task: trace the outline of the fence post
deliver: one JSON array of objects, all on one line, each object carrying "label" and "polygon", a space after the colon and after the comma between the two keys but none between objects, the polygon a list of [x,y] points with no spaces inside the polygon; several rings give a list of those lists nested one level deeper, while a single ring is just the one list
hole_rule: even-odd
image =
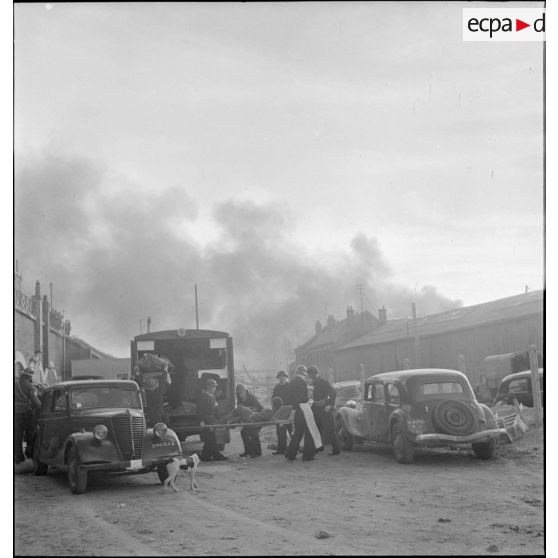
[{"label": "fence post", "polygon": [[529,345],[528,349],[530,362],[532,391],[533,397],[533,404],[535,411],[537,426],[542,425],[542,410],[539,375],[537,354],[535,345]]}]

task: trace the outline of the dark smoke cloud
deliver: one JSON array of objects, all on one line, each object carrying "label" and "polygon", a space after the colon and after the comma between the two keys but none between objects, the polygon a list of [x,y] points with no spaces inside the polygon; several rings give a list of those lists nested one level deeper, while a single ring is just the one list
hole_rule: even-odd
[{"label": "dark smoke cloud", "polygon": [[207,245],[185,231],[198,217],[197,204],[182,187],[167,188],[145,197],[135,186],[111,176],[108,170],[83,160],[68,160],[47,156],[16,172],[16,252],[28,291],[33,288],[33,279],[41,279],[44,294],[50,281],[54,284],[54,308],[65,311],[72,322],[72,332],[99,348],[116,356],[127,356],[130,338],[139,332],[139,319],[151,315],[153,329],[195,327],[193,284],[198,283],[201,328],[228,330],[234,337],[237,366],[273,368],[285,364],[287,338],[293,350],[298,338],[303,343],[313,332],[315,321],[330,313],[341,319],[348,304],[360,308],[358,285],[362,285],[365,307],[373,312],[384,304],[390,317],[410,315],[410,303],[415,300],[420,315],[446,310],[460,305],[460,301],[450,300],[429,286],[416,293],[390,282],[390,267],[383,258],[377,239],[358,233],[346,253],[317,255],[304,252],[290,237],[294,222],[279,206],[227,201],[214,206],[213,216],[220,233],[217,239]]}]

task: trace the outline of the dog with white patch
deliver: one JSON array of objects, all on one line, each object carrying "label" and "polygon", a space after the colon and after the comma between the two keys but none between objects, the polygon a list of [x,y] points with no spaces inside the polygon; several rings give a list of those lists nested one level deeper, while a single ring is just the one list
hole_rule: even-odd
[{"label": "dog with white patch", "polygon": [[199,490],[199,485],[197,481],[197,470],[200,460],[196,452],[189,456],[181,456],[175,457],[166,465],[168,476],[163,482],[162,492],[164,492],[166,487],[170,485],[175,492],[179,492],[175,485],[178,474],[181,469],[187,471],[190,477],[190,490]]}]

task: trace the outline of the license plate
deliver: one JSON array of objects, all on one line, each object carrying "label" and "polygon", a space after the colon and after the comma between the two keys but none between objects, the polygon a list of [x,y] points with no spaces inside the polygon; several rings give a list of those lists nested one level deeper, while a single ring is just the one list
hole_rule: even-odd
[{"label": "license plate", "polygon": [[131,460],[130,462],[130,466],[125,469],[129,470],[137,470],[142,468],[143,467],[141,459],[137,459],[135,460]]}]

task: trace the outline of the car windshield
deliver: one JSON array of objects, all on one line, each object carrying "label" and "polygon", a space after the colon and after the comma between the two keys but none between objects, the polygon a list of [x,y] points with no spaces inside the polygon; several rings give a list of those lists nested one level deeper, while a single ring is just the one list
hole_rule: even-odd
[{"label": "car windshield", "polygon": [[343,397],[350,399],[355,399],[360,398],[360,386],[356,385],[357,386],[346,386],[339,388],[338,389],[339,394]]},{"label": "car windshield", "polygon": [[91,386],[93,387],[74,388],[70,393],[71,405],[72,409],[118,408],[141,408],[141,403],[138,390],[123,387]]},{"label": "car windshield", "polygon": [[463,387],[460,383],[456,382],[429,382],[427,383],[423,383],[418,385],[418,393],[424,397],[442,395],[460,393],[464,393]]}]

